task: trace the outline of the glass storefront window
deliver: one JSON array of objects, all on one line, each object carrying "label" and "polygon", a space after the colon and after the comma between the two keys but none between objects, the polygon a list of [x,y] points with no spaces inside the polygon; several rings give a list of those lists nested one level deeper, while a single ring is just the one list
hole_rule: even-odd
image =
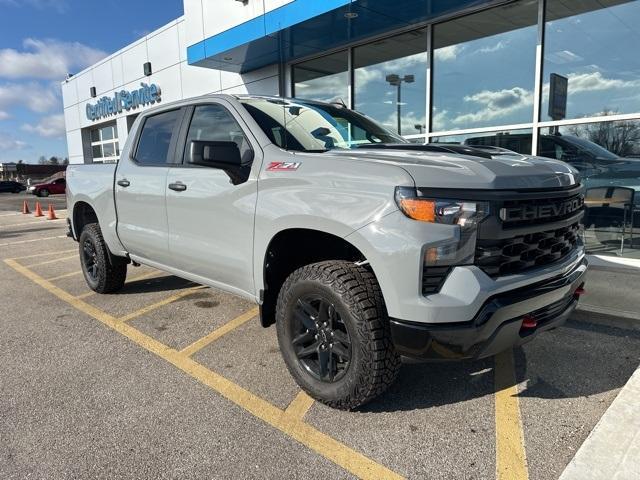
[{"label": "glass storefront window", "polygon": [[458,143],[470,146],[485,147],[496,147],[523,154],[531,154],[532,150],[532,129],[518,129],[516,130],[504,130],[492,132],[473,133],[462,135],[452,135],[431,137],[431,142],[436,143]]},{"label": "glass storefront window", "polygon": [[333,102],[340,101],[348,105],[349,101],[348,56],[347,50],[297,64],[292,67],[293,83],[293,95],[299,98]]},{"label": "glass storefront window", "polygon": [[636,47],[640,44],[638,25],[640,25],[640,1],[602,0],[597,1],[565,0],[565,1],[546,1],[546,18],[541,119],[548,120],[549,88],[550,75],[554,73],[568,78],[566,114],[565,118],[577,118],[615,113],[640,112],[640,56]]},{"label": "glass storefront window", "polygon": [[397,133],[407,135],[424,133],[426,126],[426,113],[427,32],[425,28],[378,41],[353,49],[354,73],[354,100],[355,109],[373,118]]},{"label": "glass storefront window", "polygon": [[[584,218],[585,238],[588,250],[594,253],[611,253],[638,256],[638,247],[640,243],[636,239],[640,233],[640,120],[599,122],[540,129],[538,155],[565,161],[581,172],[586,189],[586,213]],[[631,250],[631,232],[632,224],[635,249]]]},{"label": "glass storefront window", "polygon": [[525,0],[494,8],[434,26],[433,92],[432,131],[437,131],[532,122],[533,108],[538,0]]}]

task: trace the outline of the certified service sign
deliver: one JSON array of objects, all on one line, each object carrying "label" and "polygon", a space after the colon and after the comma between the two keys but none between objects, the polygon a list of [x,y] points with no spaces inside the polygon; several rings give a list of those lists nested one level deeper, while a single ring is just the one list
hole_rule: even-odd
[{"label": "certified service sign", "polygon": [[87,103],[86,108],[86,115],[89,120],[94,120],[114,114],[120,113],[124,110],[128,111],[142,105],[152,104],[160,101],[160,88],[155,84],[148,85],[141,82],[141,88],[133,91],[122,90],[115,93],[113,97],[103,97],[94,104]]}]

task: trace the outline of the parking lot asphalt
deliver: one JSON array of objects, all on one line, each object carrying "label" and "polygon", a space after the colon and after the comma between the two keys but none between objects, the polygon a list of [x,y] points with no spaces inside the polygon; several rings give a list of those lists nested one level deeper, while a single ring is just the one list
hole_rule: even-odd
[{"label": "parking lot asphalt", "polygon": [[311,401],[294,383],[280,358],[274,328],[264,329],[257,322],[255,306],[243,299],[173,277],[148,267],[130,267],[126,287],[115,295],[97,295],[88,289],[80,272],[76,243],[65,237],[64,220],[52,221],[19,215],[0,215],[0,478],[374,478],[557,479],[640,362],[640,330],[609,320],[592,321],[591,313],[579,312],[564,326],[522,347],[479,362],[445,363],[406,363],[397,382],[385,395],[355,412],[340,412]]}]

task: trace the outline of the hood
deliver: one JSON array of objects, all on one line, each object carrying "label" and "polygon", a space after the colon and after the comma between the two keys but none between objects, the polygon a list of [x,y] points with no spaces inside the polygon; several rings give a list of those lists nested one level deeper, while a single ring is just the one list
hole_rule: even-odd
[{"label": "hood", "polygon": [[402,150],[382,152],[378,149],[360,149],[356,150],[332,150],[322,154],[337,157],[346,157],[356,160],[394,165],[404,169],[413,177],[417,187],[488,189],[542,189],[574,186],[580,182],[580,175],[576,170],[564,162],[547,158],[519,155],[501,155],[490,158],[485,158],[456,154]]}]

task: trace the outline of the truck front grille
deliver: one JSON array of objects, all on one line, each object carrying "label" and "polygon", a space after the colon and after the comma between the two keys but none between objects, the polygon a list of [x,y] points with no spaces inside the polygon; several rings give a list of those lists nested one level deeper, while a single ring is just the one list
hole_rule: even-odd
[{"label": "truck front grille", "polygon": [[478,239],[476,249],[475,264],[491,277],[521,273],[529,269],[544,266],[562,260],[577,246],[579,230],[579,223],[575,223],[570,226],[527,234],[499,240]]}]

